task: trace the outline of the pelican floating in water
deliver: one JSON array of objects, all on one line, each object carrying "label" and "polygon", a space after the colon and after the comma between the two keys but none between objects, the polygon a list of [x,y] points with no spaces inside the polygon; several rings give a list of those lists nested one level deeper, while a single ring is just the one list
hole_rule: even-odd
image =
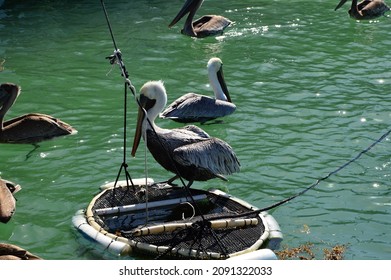
[{"label": "pelican floating in water", "polygon": [[185,4],[176,16],[168,26],[171,27],[175,25],[185,14],[189,13],[189,14],[185,22],[184,27],[181,31],[181,33],[188,36],[202,38],[204,37],[222,34],[225,28],[229,26],[232,22],[228,19],[222,16],[216,15],[206,15],[200,18],[193,22],[193,19],[196,12],[202,4],[204,0],[186,0]]},{"label": "pelican floating in water", "polygon": [[[357,4],[358,0],[352,0],[351,8],[348,10],[349,16],[358,20],[368,20],[376,18],[382,16],[388,11],[390,10],[390,7],[385,4],[384,1],[380,0],[364,0]],[[339,9],[342,5],[346,3],[347,0],[341,0],[339,4],[336,6],[335,10]]]},{"label": "pelican floating in water", "polygon": [[41,260],[41,258],[18,246],[11,244],[4,243],[0,243],[0,260]]},{"label": "pelican floating in water", "polygon": [[11,218],[15,212],[16,206],[16,201],[14,197],[14,193],[18,192],[21,188],[20,185],[14,183],[0,178],[0,222],[5,223],[7,223]]},{"label": "pelican floating in water", "polygon": [[218,58],[211,58],[207,65],[209,80],[214,92],[215,97],[214,98],[207,96],[194,93],[188,93],[177,99],[164,110],[160,115],[161,118],[170,119],[174,121],[183,123],[196,122],[201,122],[201,123],[231,114],[235,111],[236,107],[232,102],[224,79],[222,67],[223,66],[222,61]]},{"label": "pelican floating in water", "polygon": [[157,162],[167,170],[177,174],[167,182],[171,182],[180,176],[188,181],[188,188],[195,181],[204,181],[215,178],[219,178],[226,180],[224,175],[229,175],[240,170],[240,164],[232,148],[225,142],[217,138],[211,137],[204,131],[196,126],[190,125],[183,128],[171,129],[164,129],[157,126],[154,121],[166,104],[167,97],[164,85],[161,81],[151,81],[144,84],[140,91],[140,105],[145,109],[148,119],[145,116],[144,110],[139,109],[137,125],[131,154],[134,157],[140,141],[141,135],[146,142],[149,150]]},{"label": "pelican floating in water", "polygon": [[10,143],[33,144],[60,136],[74,134],[78,132],[68,124],[60,120],[48,115],[37,113],[32,113],[23,115],[7,121],[3,121],[7,112],[12,106],[20,93],[20,87],[15,84],[9,83],[0,84],[0,143]]}]

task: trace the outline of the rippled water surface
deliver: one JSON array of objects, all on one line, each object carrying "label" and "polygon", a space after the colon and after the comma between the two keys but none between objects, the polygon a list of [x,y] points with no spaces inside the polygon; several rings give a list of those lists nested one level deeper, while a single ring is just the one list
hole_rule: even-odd
[{"label": "rippled water surface", "polygon": [[[241,162],[241,172],[230,176],[228,182],[217,180],[195,183],[192,187],[205,189],[217,187],[260,208],[268,206],[297,193],[353,158],[391,128],[391,42],[390,33],[391,19],[385,18],[369,22],[357,22],[347,17],[348,3],[338,11],[333,11],[338,1],[287,1],[283,0],[265,1],[205,1],[197,15],[212,13],[224,15],[235,22],[221,37],[194,39],[180,35],[181,23],[169,29],[168,24],[182,5],[182,0],[118,0],[105,1],[117,44],[121,51],[132,82],[138,90],[148,80],[164,80],[169,102],[188,91],[211,94],[206,71],[206,62],[215,55],[223,60],[226,82],[238,110],[218,124],[201,125],[209,134],[222,138],[234,148]],[[0,7],[0,82],[13,82],[22,86],[22,93],[7,115],[7,119],[29,112],[39,112],[53,115],[73,125],[80,132],[76,135],[45,142],[26,159],[33,146],[0,144],[0,176],[21,184],[23,190],[16,194],[17,212],[8,224],[0,224],[0,241],[17,244],[46,259],[112,259],[116,257],[92,247],[72,226],[71,219],[77,210],[84,209],[103,183],[115,180],[122,161],[123,145],[123,79],[117,66],[112,68],[105,57],[113,53],[113,45],[99,1],[25,1],[7,0]],[[391,144],[388,136],[368,153],[302,196],[270,211],[279,223],[284,235],[283,246],[297,246],[309,242],[315,244],[317,258],[322,258],[322,249],[339,244],[347,245],[345,259],[391,259]],[[127,157],[131,177],[144,177],[144,147],[140,147],[136,158]],[[147,162],[149,176],[158,181],[171,177],[148,153]],[[132,143],[136,114],[136,103],[130,97],[128,111],[128,144]],[[158,120],[158,125],[168,128],[181,126],[170,121]]]}]

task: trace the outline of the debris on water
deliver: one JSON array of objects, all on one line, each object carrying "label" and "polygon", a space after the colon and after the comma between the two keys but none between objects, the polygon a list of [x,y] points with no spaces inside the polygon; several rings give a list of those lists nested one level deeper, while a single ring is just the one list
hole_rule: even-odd
[{"label": "debris on water", "polygon": [[[310,243],[306,243],[297,247],[291,248],[287,246],[283,246],[282,250],[275,252],[279,260],[312,260],[316,259],[316,255],[314,251],[319,248],[314,248],[314,244]],[[344,258],[344,254],[348,245],[338,244],[330,248],[323,248],[323,260],[341,260]]]},{"label": "debris on water", "polygon": [[344,252],[346,251],[347,245],[338,245],[340,244],[336,245],[333,248],[329,249],[325,248],[324,251],[324,255],[326,260],[342,260]]}]

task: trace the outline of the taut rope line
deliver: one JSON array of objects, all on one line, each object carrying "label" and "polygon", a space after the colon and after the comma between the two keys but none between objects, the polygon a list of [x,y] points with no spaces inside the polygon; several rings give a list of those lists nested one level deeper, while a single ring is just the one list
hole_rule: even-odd
[{"label": "taut rope line", "polygon": [[117,63],[120,67],[120,69],[125,80],[124,85],[125,86],[124,93],[124,115],[123,120],[124,124],[123,149],[123,161],[121,165],[117,176],[115,181],[114,188],[116,187],[121,173],[124,168],[126,178],[127,186],[129,186],[129,181],[134,190],[134,185],[130,175],[127,169],[128,165],[126,159],[126,150],[127,152],[126,143],[127,131],[126,127],[127,123],[127,89],[129,88],[135,97],[135,89],[131,82],[127,71],[122,59],[122,55],[120,51],[117,47],[113,32],[111,26],[105,5],[103,0],[101,0],[102,7],[104,12],[107,23],[110,33],[114,47],[114,54],[106,58],[110,59],[111,64]]},{"label": "taut rope line", "polygon": [[[327,180],[331,176],[336,174],[358,160],[360,157],[368,152],[374,147],[381,142],[388,136],[391,134],[391,129],[390,129],[365,149],[360,152],[354,157],[342,165],[338,167],[324,176],[318,179],[312,184],[301,191],[294,195],[264,208],[244,213],[232,216],[228,216],[220,217],[218,218],[236,218],[242,216],[246,216],[251,214],[255,214],[270,210],[288,202],[301,195],[302,195],[311,189],[319,185],[323,181]],[[212,218],[208,220],[214,220]]]}]

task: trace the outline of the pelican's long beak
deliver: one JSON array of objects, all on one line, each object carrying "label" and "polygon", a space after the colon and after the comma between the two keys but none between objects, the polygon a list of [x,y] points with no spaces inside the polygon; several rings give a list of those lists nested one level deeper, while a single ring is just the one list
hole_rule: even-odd
[{"label": "pelican's long beak", "polygon": [[139,107],[135,134],[133,144],[131,154],[134,158],[141,139],[142,127],[143,122],[145,117],[144,108],[145,104],[142,103],[142,98],[141,98],[143,95],[140,96],[140,103],[141,107]]},{"label": "pelican's long beak", "polygon": [[217,77],[220,85],[227,99],[227,101],[232,103],[228,89],[226,85],[223,73],[223,70],[221,66],[217,73]]},{"label": "pelican's long beak", "polygon": [[203,1],[204,0],[187,0],[181,9],[169,25],[170,28],[174,25],[188,13],[192,13],[193,17],[195,13],[201,5]]},{"label": "pelican's long beak", "polygon": [[339,4],[336,6],[335,11],[341,7],[341,6],[345,4],[347,0],[341,0]]},{"label": "pelican's long beak", "polygon": [[138,112],[138,115],[136,128],[133,145],[132,149],[131,154],[134,157],[140,142],[142,134],[142,130],[143,124],[145,117],[145,111],[148,112],[148,110],[154,106],[156,102],[156,100],[149,99],[149,98],[142,94],[140,94],[139,104],[140,104]]}]

